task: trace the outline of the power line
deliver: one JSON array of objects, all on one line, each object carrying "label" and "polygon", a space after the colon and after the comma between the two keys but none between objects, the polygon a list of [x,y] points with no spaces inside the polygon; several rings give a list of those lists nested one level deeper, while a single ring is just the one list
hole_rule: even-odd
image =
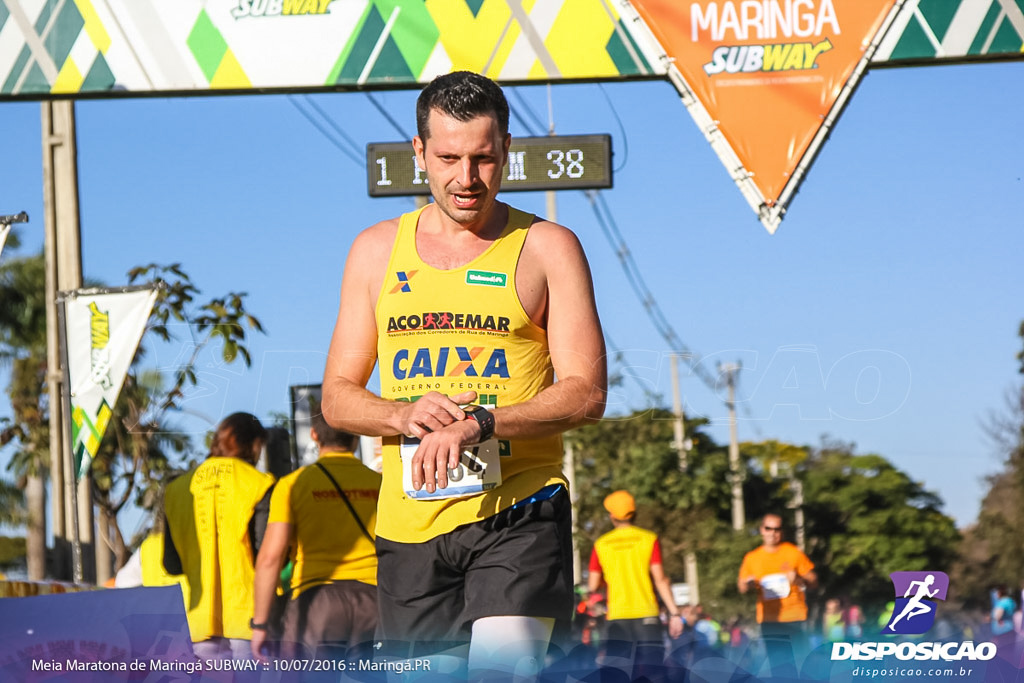
[{"label": "power line", "polygon": [[717,389],[717,380],[696,361],[697,356],[681,339],[668,321],[656,300],[644,281],[642,274],[622,236],[602,194],[593,190],[583,192],[588,199],[603,232],[610,243],[623,268],[629,283],[655,328],[673,351],[681,352],[692,370],[709,388]]},{"label": "power line", "polygon": [[403,128],[375,97],[370,92],[366,92],[366,95],[369,100],[378,111],[392,126],[397,132],[399,136],[405,140],[412,140],[411,136],[408,135]]},{"label": "power line", "polygon": [[[534,112],[525,99],[517,89],[511,89],[512,95],[519,103],[522,109],[530,118],[539,130],[543,131],[546,130],[546,126]],[[518,110],[513,110],[513,114],[520,122],[530,135],[536,137],[541,136],[544,134],[535,132],[535,129],[518,114]]]},{"label": "power line", "polygon": [[613,168],[613,172],[617,172],[624,168],[628,159],[629,150],[627,133],[624,125],[611,99],[605,90],[602,84],[598,83],[598,87],[606,100],[619,127],[623,144],[623,156],[620,164]]},{"label": "power line", "polygon": [[327,122],[341,137],[349,142],[350,147],[346,147],[311,114],[300,106],[296,96],[290,94],[289,101],[303,116],[315,128],[333,145],[360,167],[364,166],[364,159],[356,152],[351,150],[359,148],[328,116],[307,97],[307,102],[316,109]]},{"label": "power line", "polygon": [[363,152],[362,146],[346,133],[343,127],[336,123],[330,115],[321,107],[317,103],[310,95],[304,95],[305,100],[338,135],[344,139],[360,160],[361,163]]}]

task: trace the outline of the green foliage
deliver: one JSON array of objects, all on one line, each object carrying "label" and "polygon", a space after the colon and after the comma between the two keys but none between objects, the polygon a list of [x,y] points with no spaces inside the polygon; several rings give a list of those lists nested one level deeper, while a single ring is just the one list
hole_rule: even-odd
[{"label": "green foliage", "polygon": [[870,612],[893,598],[889,574],[894,571],[934,570],[949,571],[954,560],[959,534],[952,519],[940,512],[941,500],[878,454],[855,455],[851,445],[828,443],[808,457],[803,469],[807,547],[808,554],[817,566],[821,593],[829,597],[846,595]]},{"label": "green foliage", "polygon": [[24,566],[26,558],[26,539],[23,537],[14,537],[0,536],[0,567],[8,568],[15,566]]},{"label": "green foliage", "polygon": [[989,489],[982,501],[977,522],[965,531],[955,575],[951,577],[962,590],[962,601],[969,607],[988,609],[988,590],[997,585],[1004,584],[1013,589],[1021,586],[1021,568],[1024,564],[1024,547],[1021,543],[1020,531],[1024,526],[1024,385],[1020,385],[1011,400],[1008,416],[994,421],[992,439],[1007,452],[1002,470],[988,478]]},{"label": "green foliage", "polygon": [[0,359],[11,366],[11,381],[6,392],[11,402],[12,416],[0,419],[0,445],[13,445],[8,468],[18,476],[46,476],[49,458],[49,416],[46,398],[47,365],[46,358],[46,342],[45,261],[41,252],[29,257],[5,257],[0,263]]},{"label": "green foliage", "polygon": [[0,478],[0,524],[12,526],[22,526],[27,520],[24,495],[22,491],[12,483]]}]

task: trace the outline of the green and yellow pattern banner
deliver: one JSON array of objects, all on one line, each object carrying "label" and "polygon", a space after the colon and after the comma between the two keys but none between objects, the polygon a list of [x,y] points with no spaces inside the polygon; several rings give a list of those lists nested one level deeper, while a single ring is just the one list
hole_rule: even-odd
[{"label": "green and yellow pattern banner", "polygon": [[907,0],[875,53],[872,66],[895,66],[981,59],[1024,59],[1024,0]]},{"label": "green and yellow pattern banner", "polygon": [[415,86],[456,68],[476,71],[503,82],[615,79],[665,75],[656,46],[632,36],[630,6],[611,0],[89,0],[0,0],[0,98],[79,94],[108,95],[161,92],[176,93],[213,90],[334,89],[381,86]]}]

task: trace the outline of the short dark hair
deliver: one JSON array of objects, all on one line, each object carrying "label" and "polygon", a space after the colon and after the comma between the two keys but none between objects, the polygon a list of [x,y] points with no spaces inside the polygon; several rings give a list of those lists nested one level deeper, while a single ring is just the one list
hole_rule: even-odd
[{"label": "short dark hair", "polygon": [[[245,412],[236,412],[224,418],[218,426],[218,430],[225,429],[230,430],[240,451],[247,454],[251,452],[253,444],[257,441],[265,441],[267,437],[267,432],[256,416]],[[234,453],[227,454],[222,455],[238,456]]]},{"label": "short dark hair", "polygon": [[311,400],[311,428],[321,449],[333,447],[346,451],[354,451],[358,440],[358,436],[346,431],[333,428],[327,422],[322,412],[320,404],[314,400]]},{"label": "short dark hair", "polygon": [[491,80],[481,75],[467,71],[458,71],[436,77],[420,92],[416,107],[417,132],[421,140],[425,142],[429,136],[428,122],[430,111],[435,109],[444,114],[457,120],[465,122],[484,115],[493,115],[497,120],[502,137],[508,134],[509,112],[508,103],[500,87]]}]

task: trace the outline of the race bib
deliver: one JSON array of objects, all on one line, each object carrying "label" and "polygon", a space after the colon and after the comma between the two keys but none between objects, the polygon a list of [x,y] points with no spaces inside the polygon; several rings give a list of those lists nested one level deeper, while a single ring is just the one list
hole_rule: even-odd
[{"label": "race bib", "polygon": [[780,599],[790,596],[790,583],[786,574],[782,573],[777,574],[770,574],[763,577],[760,582],[764,599]]},{"label": "race bib", "polygon": [[466,497],[490,490],[502,483],[498,441],[493,438],[481,444],[465,446],[457,468],[448,470],[448,486],[444,488],[436,488],[433,493],[428,492],[425,485],[418,492],[413,488],[411,468],[412,459],[420,443],[419,439],[403,436],[400,446],[400,452],[403,474],[403,487],[406,495],[413,499],[431,500]]}]

